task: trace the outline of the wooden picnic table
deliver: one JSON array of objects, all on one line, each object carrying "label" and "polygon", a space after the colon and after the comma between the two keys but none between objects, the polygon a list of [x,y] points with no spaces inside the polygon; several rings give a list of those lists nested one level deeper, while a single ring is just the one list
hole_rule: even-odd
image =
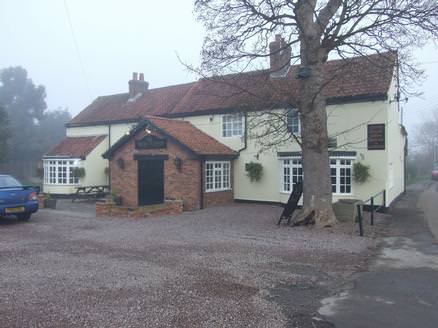
[{"label": "wooden picnic table", "polygon": [[109,186],[107,185],[96,185],[94,186],[84,186],[78,187],[77,186],[76,191],[73,195],[72,202],[79,198],[90,198],[92,197],[96,199],[103,197],[109,192]]}]

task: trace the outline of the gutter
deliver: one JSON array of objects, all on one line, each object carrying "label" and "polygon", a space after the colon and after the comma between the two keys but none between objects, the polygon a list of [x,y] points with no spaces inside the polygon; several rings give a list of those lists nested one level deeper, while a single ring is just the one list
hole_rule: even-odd
[{"label": "gutter", "polygon": [[200,162],[200,209],[203,209],[204,207],[204,170],[204,162],[206,162],[202,159],[198,162]]},{"label": "gutter", "polygon": [[247,113],[245,110],[244,115],[244,127],[245,125],[244,132],[244,147],[238,150],[239,155],[242,151],[243,151],[247,149],[247,135],[248,137],[247,128]]},{"label": "gutter", "polygon": [[[111,173],[110,158],[108,158],[108,183],[110,191],[111,191]],[[108,127],[108,151],[111,147],[111,124],[109,124]]]}]

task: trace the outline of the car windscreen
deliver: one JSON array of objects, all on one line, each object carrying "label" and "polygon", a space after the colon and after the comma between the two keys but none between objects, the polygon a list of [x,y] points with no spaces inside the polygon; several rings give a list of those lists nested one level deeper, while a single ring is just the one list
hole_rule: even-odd
[{"label": "car windscreen", "polygon": [[21,183],[14,178],[10,176],[0,176],[0,188],[5,188],[20,187],[22,186]]}]

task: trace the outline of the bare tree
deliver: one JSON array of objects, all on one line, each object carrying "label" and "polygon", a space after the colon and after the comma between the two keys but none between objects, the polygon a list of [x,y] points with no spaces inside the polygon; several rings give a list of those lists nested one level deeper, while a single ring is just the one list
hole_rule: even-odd
[{"label": "bare tree", "polygon": [[414,141],[411,147],[413,155],[417,158],[423,159],[417,163],[416,163],[420,172],[423,174],[429,174],[433,166],[438,165],[438,109],[434,109],[416,128],[414,134]]},{"label": "bare tree", "polygon": [[[394,61],[388,60],[394,55],[393,51],[398,51],[399,58],[404,60],[409,58],[409,51],[414,47],[422,46],[430,39],[438,39],[438,4],[436,0],[195,0],[195,9],[199,20],[204,22],[207,32],[203,45],[201,71],[204,75],[218,74],[235,69],[242,71],[258,64],[260,58],[268,57],[275,53],[287,53],[291,60],[299,63],[298,80],[298,89],[296,100],[301,120],[301,139],[303,170],[306,181],[304,188],[304,215],[314,212],[315,223],[322,226],[334,224],[336,220],[332,207],[332,197],[329,166],[326,97],[322,92],[327,82],[324,70],[324,64],[332,53],[343,59],[353,55],[380,54],[389,51],[387,66]],[[286,35],[286,41],[279,47],[269,48],[269,42],[274,34]],[[404,72],[418,73],[410,62],[406,60],[401,68]],[[379,63],[385,67],[385,62],[380,59]],[[277,67],[280,72],[284,67]]]}]

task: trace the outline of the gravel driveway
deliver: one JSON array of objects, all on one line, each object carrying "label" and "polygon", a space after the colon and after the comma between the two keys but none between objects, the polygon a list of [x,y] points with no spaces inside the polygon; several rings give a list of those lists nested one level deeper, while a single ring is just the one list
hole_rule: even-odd
[{"label": "gravel driveway", "polygon": [[277,227],[275,223],[281,211],[275,206],[235,204],[168,217],[141,219],[96,218],[85,212],[40,210],[29,223],[19,222],[13,219],[0,219],[0,327],[273,327],[330,327],[315,317],[321,299],[363,267],[375,241],[338,231],[303,228]]}]

